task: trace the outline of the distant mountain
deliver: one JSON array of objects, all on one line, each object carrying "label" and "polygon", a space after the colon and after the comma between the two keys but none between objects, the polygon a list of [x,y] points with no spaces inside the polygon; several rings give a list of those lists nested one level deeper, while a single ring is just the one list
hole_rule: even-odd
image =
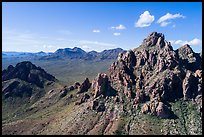
[{"label": "distant mountain", "polygon": [[2,56],[11,57],[38,57],[45,56],[51,54],[53,53],[46,53],[42,51],[36,53],[28,52],[12,52],[2,51]]},{"label": "distant mountain", "polygon": [[126,51],[120,48],[105,50],[101,52],[92,51],[88,52],[86,52],[80,48],[76,47],[72,48],[74,49],[69,48],[61,49],[59,49],[52,54],[45,56],[41,57],[40,60],[45,60],[62,59],[66,58],[73,59],[77,59],[94,60],[94,59],[97,60],[114,59],[116,59],[119,53],[124,51]]},{"label": "distant mountain", "polygon": [[59,57],[57,56],[61,57],[76,58],[80,58],[84,57],[87,53],[83,50],[80,48],[74,47],[73,49],[69,48],[61,49],[59,49],[52,54],[52,56],[56,56]]},{"label": "distant mountain", "polygon": [[42,51],[36,53],[32,53],[37,56],[45,56],[53,53],[46,53]]},{"label": "distant mountain", "polygon": [[116,59],[119,53],[124,52],[124,50],[120,48],[116,48],[116,49],[105,50],[101,52],[100,52],[98,56],[101,58],[99,59]]},{"label": "distant mountain", "polygon": [[27,55],[31,55],[33,53],[29,52],[12,52],[6,51],[2,51],[2,55],[5,56],[18,56]]}]

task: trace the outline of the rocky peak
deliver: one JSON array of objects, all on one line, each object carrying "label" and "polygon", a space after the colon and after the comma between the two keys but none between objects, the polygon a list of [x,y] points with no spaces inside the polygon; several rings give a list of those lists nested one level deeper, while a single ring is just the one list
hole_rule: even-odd
[{"label": "rocky peak", "polygon": [[[179,50],[174,51],[170,43],[166,41],[164,36],[162,33],[152,32],[143,42],[141,46],[132,50],[119,54],[117,60],[110,66],[108,75],[111,83],[116,90],[120,91],[121,95],[134,100],[136,104],[138,103],[145,102],[149,100],[152,101],[156,98],[162,102],[171,101],[182,97],[187,98],[195,98],[201,90],[199,74],[200,66],[202,60],[199,55],[195,54],[189,45],[185,45],[178,49]],[[162,111],[168,110],[162,108],[166,105],[160,105],[161,114],[159,111],[158,115],[162,117],[166,117]],[[193,75],[197,75],[196,79]],[[193,74],[196,72],[197,74]]]},{"label": "rocky peak", "polygon": [[183,54],[187,54],[186,55],[193,53],[193,51],[191,47],[189,46],[191,45],[186,44],[184,45],[177,50]]},{"label": "rocky peak", "polygon": [[183,46],[179,48],[175,51],[179,59],[180,65],[183,66],[188,69],[192,71],[196,71],[197,69],[201,69],[202,67],[202,58],[199,53],[195,53],[190,46],[191,45],[186,44],[184,45]]},{"label": "rocky peak", "polygon": [[150,47],[157,46],[160,48],[162,48],[166,45],[170,45],[169,44],[165,39],[165,38],[164,34],[155,32],[153,32],[149,34],[148,37],[143,40],[142,45],[146,47]]},{"label": "rocky peak", "polygon": [[12,65],[8,66],[8,68],[2,71],[2,81],[8,80],[16,78],[18,78],[27,82],[35,84],[40,87],[43,87],[43,85],[46,80],[50,81],[54,81],[55,79],[55,77],[49,74],[43,69],[39,67],[35,66],[35,65],[28,61],[18,63],[14,68]]}]

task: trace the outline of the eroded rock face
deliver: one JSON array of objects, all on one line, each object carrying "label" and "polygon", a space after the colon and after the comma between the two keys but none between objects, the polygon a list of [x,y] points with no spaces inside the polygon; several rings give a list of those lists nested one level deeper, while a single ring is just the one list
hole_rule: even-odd
[{"label": "eroded rock face", "polygon": [[149,113],[156,116],[163,118],[169,118],[171,115],[171,110],[162,102],[157,99],[152,100],[150,103],[145,103],[142,108],[141,111],[141,112],[145,114]]},{"label": "eroded rock face", "polygon": [[82,83],[78,89],[78,93],[80,93],[87,92],[90,87],[91,87],[91,83],[90,83],[88,78],[86,78],[83,83]]},{"label": "eroded rock face", "polygon": [[153,32],[150,34],[149,35],[146,39],[144,39],[142,44],[149,47],[150,46],[155,46],[157,44],[159,46],[163,46],[165,44],[164,41],[165,38],[163,34],[161,33]]},{"label": "eroded rock face", "polygon": [[[113,62],[109,69],[108,75],[112,86],[119,91],[123,93],[122,95],[133,100],[135,104],[143,103],[150,100],[152,102],[154,102],[155,97],[161,99],[156,103],[166,101],[172,101],[176,99],[184,97],[184,99],[193,98],[195,99],[196,96],[201,94],[202,84],[202,79],[201,77],[202,73],[201,64],[202,60],[201,56],[193,51],[189,45],[185,45],[180,48],[176,50],[173,50],[171,43],[166,41],[164,35],[160,33],[154,32],[147,37],[139,47],[119,54],[117,60]],[[157,109],[158,104],[154,103],[150,103],[148,111],[153,114],[157,114],[156,108]],[[162,117],[166,117],[166,113],[163,113],[163,109],[159,109],[161,113],[159,111],[158,115]],[[166,109],[165,104],[159,106],[159,108],[163,108]],[[147,107],[144,107],[144,112],[147,112]]]},{"label": "eroded rock face", "polygon": [[108,76],[104,73],[99,73],[101,74],[97,74],[99,75],[94,79],[92,83],[92,87],[94,94],[94,98],[95,98],[102,94],[105,95],[106,95],[109,90],[109,88],[110,84],[109,86]]},{"label": "eroded rock face", "polygon": [[[197,75],[200,75],[190,71],[187,71],[186,75],[183,81],[183,91],[184,99],[186,100],[194,98],[198,95],[203,94],[201,93],[202,87],[202,78],[201,78]],[[197,71],[196,71],[197,73],[199,72]]]}]

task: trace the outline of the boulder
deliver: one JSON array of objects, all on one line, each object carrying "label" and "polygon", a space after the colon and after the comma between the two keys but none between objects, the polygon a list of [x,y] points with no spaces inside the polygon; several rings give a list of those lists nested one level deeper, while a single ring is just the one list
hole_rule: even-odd
[{"label": "boulder", "polygon": [[78,89],[78,92],[76,93],[80,93],[87,92],[90,87],[91,87],[91,83],[90,83],[88,78],[86,78],[83,83],[82,83]]},{"label": "boulder", "polygon": [[79,105],[87,101],[90,97],[88,94],[84,94],[79,101],[74,104]]},{"label": "boulder", "polygon": [[158,117],[165,118],[169,118],[171,113],[170,114],[170,110],[168,108],[163,102],[159,102],[157,107],[156,110],[156,114]]},{"label": "boulder", "polygon": [[66,96],[68,92],[68,91],[65,87],[64,89],[60,90],[60,98],[62,98]]},{"label": "boulder", "polygon": [[71,91],[75,89],[74,86],[71,86],[67,88],[69,89],[67,90]]},{"label": "boulder", "polygon": [[75,82],[74,85],[74,89],[78,89],[80,87],[80,83],[79,82]]},{"label": "boulder", "polygon": [[95,100],[94,100],[92,104],[92,109],[98,111],[96,112],[100,112],[105,111],[105,103],[101,101]]},{"label": "boulder", "polygon": [[146,102],[142,107],[141,111],[143,114],[147,114],[150,110],[149,106]]},{"label": "boulder", "polygon": [[156,100],[153,101],[149,102],[151,103],[145,103],[142,107],[141,111],[143,114],[147,114],[148,112],[152,115],[155,115],[161,118],[169,118],[171,115],[171,110],[162,102],[160,102]]}]

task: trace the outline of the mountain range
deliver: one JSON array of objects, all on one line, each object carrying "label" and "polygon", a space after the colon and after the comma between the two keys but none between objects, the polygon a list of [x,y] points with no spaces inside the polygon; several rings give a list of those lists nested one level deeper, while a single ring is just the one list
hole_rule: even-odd
[{"label": "mountain range", "polygon": [[64,59],[68,58],[69,59],[76,59],[95,60],[115,59],[117,58],[118,53],[126,51],[120,48],[105,50],[101,52],[92,51],[88,52],[85,51],[80,48],[76,47],[73,48],[69,48],[59,49],[52,53],[53,52],[50,52],[46,53],[42,51],[40,52],[35,53],[27,52],[4,52],[3,50],[2,55],[4,57],[29,57],[41,60],[49,60]]},{"label": "mountain range", "polygon": [[[72,83],[61,83],[60,80],[40,67],[35,65],[29,61],[25,61],[18,63],[15,67],[11,65],[2,71],[2,130],[2,134],[35,134],[88,135],[146,135],[150,134],[159,135],[190,135],[194,134],[198,135],[202,134],[202,58],[201,54],[195,53],[189,45],[184,45],[175,51],[170,42],[166,41],[164,34],[156,32],[151,32],[138,47],[124,52],[122,49],[108,50],[98,53],[94,51],[87,53],[78,48],[68,49],[60,49],[53,53],[39,58],[42,62],[43,60],[70,59],[95,59],[99,60],[115,58],[115,54],[118,54],[115,60],[111,64],[106,72],[100,72],[92,79],[85,77],[81,83],[77,79]],[[82,69],[76,70],[79,76]],[[91,67],[91,71],[94,71],[95,67]],[[77,62],[81,60],[73,60]]]}]

